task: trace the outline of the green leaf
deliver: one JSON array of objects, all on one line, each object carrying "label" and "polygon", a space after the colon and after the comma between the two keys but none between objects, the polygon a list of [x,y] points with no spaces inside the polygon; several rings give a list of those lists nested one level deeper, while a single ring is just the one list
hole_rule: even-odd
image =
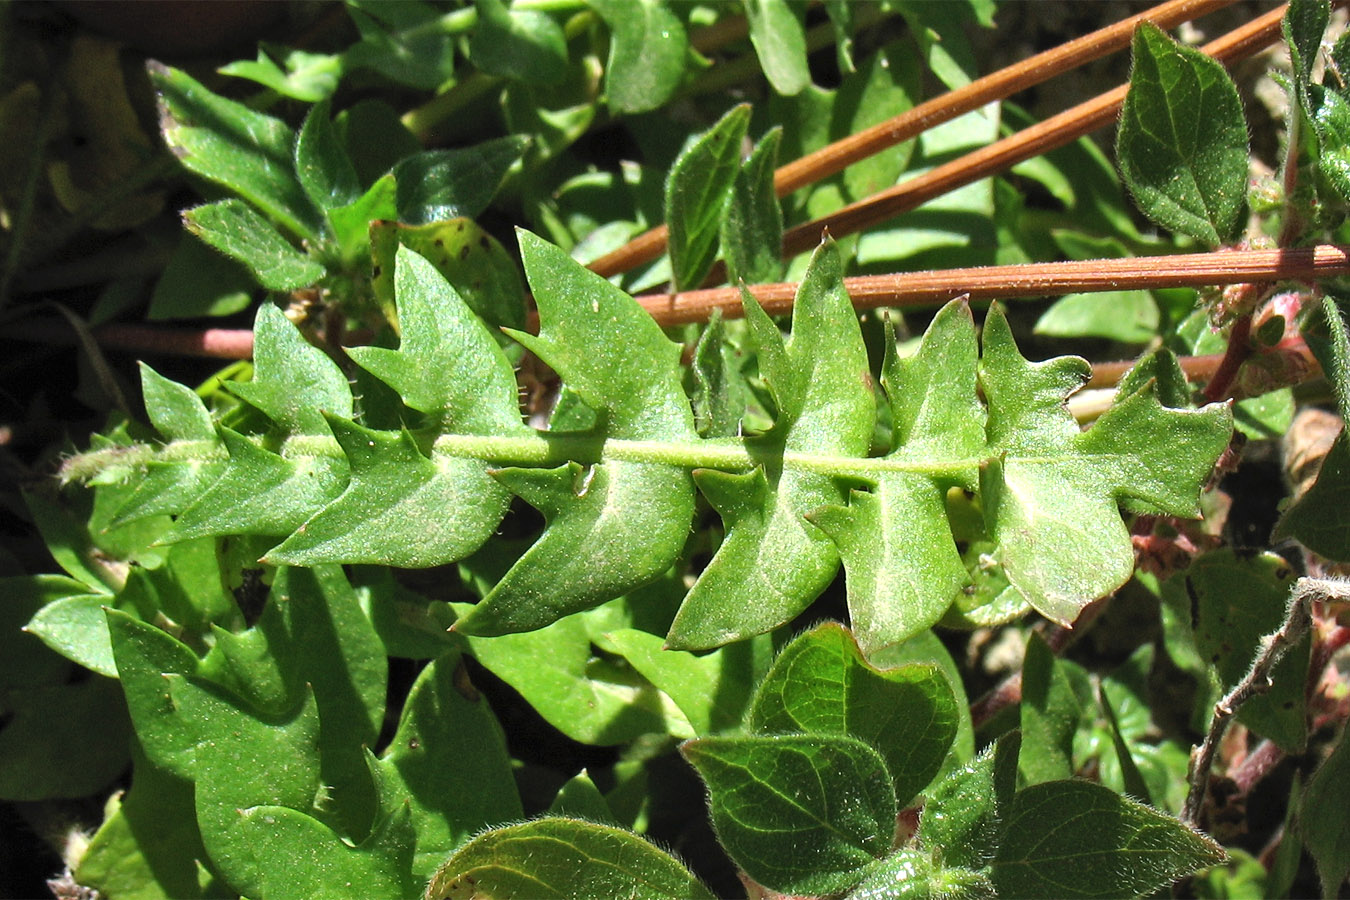
[{"label": "green leaf", "polygon": [[47,646],[74,662],[103,676],[115,678],[116,674],[103,610],[110,600],[106,595],[81,594],[61,598],[45,606],[24,626],[24,630],[39,637]]},{"label": "green leaf", "polygon": [[255,854],[257,848],[246,829],[241,829],[238,810],[260,805],[277,804],[308,810],[320,786],[319,717],[313,695],[307,691],[302,702],[282,716],[267,716],[258,713],[211,682],[184,673],[196,672],[197,660],[188,648],[161,631],[114,610],[107,611],[114,655],[137,737],[151,762],[195,783],[196,813],[204,844],[214,865],[237,892],[261,896],[264,867]]},{"label": "green leaf", "polygon": [[1330,7],[1328,0],[1292,0],[1282,20],[1282,34],[1289,51],[1294,80],[1295,95],[1303,111],[1309,110],[1308,88],[1311,82],[1312,71],[1321,48],[1321,42],[1329,21]]},{"label": "green leaf", "polygon": [[[894,41],[884,45],[868,56],[856,73],[843,79],[832,103],[831,138],[836,139],[865,130],[908,111],[923,95],[923,73],[913,42],[907,39]],[[911,159],[917,142],[911,138],[849,165],[843,172],[842,183],[847,197],[852,200],[861,200],[894,186]],[[827,5],[827,12],[835,6],[847,6],[847,2]]]},{"label": "green leaf", "polygon": [[778,464],[784,453],[823,454],[847,458],[862,458],[869,450],[876,408],[856,314],[840,280],[842,265],[837,247],[829,241],[817,249],[795,299],[792,336],[787,343],[751,295],[743,294],[746,317],[760,345],[760,367],[780,409],[772,431],[746,444],[753,457],[767,461],[747,475],[705,470],[694,473],[700,488],[727,524],[727,536],[682,605],[668,636],[670,646],[686,649],[709,647],[775,628],[805,608],[832,580],[840,563],[835,545],[805,515],[843,499],[836,478]]},{"label": "green leaf", "polygon": [[1019,772],[1024,783],[1031,785],[1069,777],[1074,773],[1073,748],[1074,738],[1083,717],[1081,703],[1074,689],[1066,663],[1057,660],[1041,635],[1033,632],[1028,639],[1022,675],[1021,729],[1023,737],[1018,762]]},{"label": "green leaf", "polygon": [[[264,558],[271,564],[314,565],[326,562],[383,564],[406,568],[426,568],[464,558],[491,537],[507,510],[511,494],[489,475],[489,464],[480,459],[445,456],[433,459],[425,456],[407,431],[396,434],[371,430],[341,418],[330,418],[329,423],[350,464],[352,474],[344,491]],[[450,508],[457,512],[452,519],[443,514]]]},{"label": "green leaf", "polygon": [[[1178,579],[1190,602],[1196,649],[1226,692],[1247,674],[1263,637],[1278,629],[1285,615],[1293,575],[1284,559],[1270,552],[1243,559],[1227,549],[1211,552],[1196,560]],[[1270,691],[1250,698],[1238,712],[1238,721],[1290,753],[1302,752],[1307,740],[1305,688],[1311,646],[1306,638],[1288,651],[1272,672]]]},{"label": "green leaf", "polygon": [[426,900],[451,900],[467,893],[490,897],[525,897],[530,896],[593,897],[709,898],[713,896],[678,860],[635,834],[607,825],[567,818],[550,817],[498,828],[479,835],[453,855],[437,873],[425,893]]},{"label": "green leaf", "polygon": [[[431,263],[469,308],[489,324],[523,329],[526,321],[525,291],[516,262],[495,238],[471,220],[459,218],[420,226],[406,226],[391,222],[372,222],[369,229],[369,245],[374,262],[373,285],[377,298],[387,305],[398,291],[412,290],[412,286],[394,288],[396,250],[401,246],[411,249]],[[432,283],[437,294],[446,290],[437,280]]]},{"label": "green leaf", "polygon": [[45,646],[36,636],[23,631],[23,626],[44,607],[65,597],[83,594],[88,590],[83,582],[60,575],[49,574],[0,578],[0,631],[0,650],[7,664],[0,668],[0,696],[20,697],[24,688],[63,683],[67,678],[71,668],[68,662]]},{"label": "green leaf", "polygon": [[[643,734],[693,733],[678,709],[630,666],[610,663],[595,654],[586,621],[587,614],[569,616],[536,631],[487,638],[467,637],[473,654],[484,666],[519,692],[541,717],[573,739],[587,744],[608,745],[623,743]],[[456,605],[457,612],[472,608]]]},{"label": "green leaf", "polygon": [[1350,804],[1350,742],[1343,731],[1334,749],[1308,781],[1299,803],[1298,815],[1299,831],[1308,850],[1315,860],[1321,880],[1324,897],[1335,897],[1350,873]]},{"label": "green leaf", "polygon": [[486,701],[476,694],[459,654],[447,654],[424,668],[411,689],[394,737],[376,765],[382,776],[383,808],[395,808],[406,801],[409,805],[416,846],[412,868],[415,878],[425,883],[452,850],[488,825],[521,817],[522,811],[501,729]]},{"label": "green leaf", "polygon": [[[960,482],[890,470],[877,479],[871,492],[852,491],[848,507],[823,508],[808,517],[837,544],[845,565],[851,622],[865,653],[907,639],[936,623],[969,579],[946,522],[945,494]],[[886,458],[900,462],[941,456],[974,459],[982,456],[984,414],[975,391],[976,338],[973,319],[966,303],[951,303],[936,315],[915,355],[903,361],[895,354],[891,329],[881,380],[891,405],[893,447]]]},{"label": "green leaf", "polygon": [[1035,327],[1035,334],[1051,337],[1071,338],[1076,337],[1098,337],[1128,343],[1146,343],[1157,335],[1160,317],[1156,302],[1147,291],[1111,291],[1098,293],[1066,295],[1054,303],[1038,320]]},{"label": "green leaf", "polygon": [[952,745],[957,729],[957,704],[945,676],[934,666],[912,664],[892,669],[879,669],[867,663],[852,635],[838,623],[825,623],[797,638],[783,650],[758,689],[750,710],[749,725],[754,732],[776,734],[842,735],[860,739],[881,753],[893,781],[897,802],[907,805],[935,776]]},{"label": "green leaf", "polygon": [[284,122],[214,94],[182,71],[151,62],[147,67],[159,96],[162,130],[166,143],[187,169],[236,193],[281,226],[294,238],[311,240],[317,237],[317,216],[293,171],[294,133]]},{"label": "green leaf", "polygon": [[868,867],[862,881],[847,895],[850,900],[978,900],[997,896],[986,874],[959,867],[940,868],[932,856],[920,850],[900,849],[884,859]]},{"label": "green leaf", "polygon": [[[1218,403],[1196,411],[1162,407],[1150,385],[1118,401],[1086,432],[1081,431],[1061,401],[1085,380],[1088,366],[1080,359],[1067,357],[1032,365],[1017,351],[1005,316],[995,309],[986,321],[979,380],[989,407],[988,443],[1003,459],[980,472],[987,532],[999,546],[998,557],[1010,582],[1045,616],[1067,625],[1088,601],[1115,590],[1128,579],[1134,568],[1133,546],[1116,510],[1120,502],[1135,501],[1174,515],[1197,516],[1199,489],[1231,434],[1231,412]],[[1043,551],[1050,545],[1059,549],[1051,555]]]},{"label": "green leaf", "polygon": [[369,68],[398,84],[406,85],[420,91],[435,91],[454,77],[459,36],[440,25],[441,10],[427,3],[388,3],[371,0],[353,0],[345,6],[360,34],[361,41],[345,50],[342,59],[347,68]]},{"label": "green leaf", "polygon": [[229,382],[228,389],[263,412],[286,434],[324,435],[329,433],[324,413],[349,418],[352,413],[351,391],[341,369],[320,349],[308,343],[280,309],[272,304],[263,304],[259,309],[255,323],[254,374],[251,383]]},{"label": "green leaf", "polygon": [[736,738],[704,738],[683,743],[680,750],[708,784],[712,817],[720,842],[735,862],[755,881],[778,892],[819,895],[847,890],[859,881],[863,867],[890,852],[898,809],[884,760],[864,742],[845,736],[783,735]]},{"label": "green leaf", "polygon": [[334,54],[316,54],[294,49],[284,50],[284,69],[276,63],[263,47],[259,47],[255,61],[237,60],[220,67],[216,71],[221,74],[248,79],[269,88],[282,96],[309,103],[316,103],[332,95],[337,88],[343,67],[343,56]]},{"label": "green leaf", "polygon": [[711,128],[683,150],[672,164],[665,186],[664,218],[669,231],[669,252],[676,290],[697,288],[711,267],[717,251],[717,238],[724,206],[739,172],[741,147],[750,118],[750,106],[743,104],[734,107]]},{"label": "green leaf", "polygon": [[262,896],[272,897],[295,896],[334,898],[418,898],[419,884],[410,874],[415,836],[407,805],[399,808],[378,823],[370,835],[354,848],[342,840],[339,835],[315,818],[297,810],[279,806],[260,805],[239,812],[238,832],[254,849],[260,868]]},{"label": "green leaf", "polygon": [[1317,554],[1331,560],[1342,561],[1350,560],[1350,493],[1350,439],[1343,430],[1337,437],[1322,462],[1317,480],[1306,493],[1284,512],[1270,538],[1276,542],[1293,537]]},{"label": "green leaf", "polygon": [[1124,102],[1117,140],[1117,155],[1124,180],[1144,214],[1165,228],[1184,233],[1214,248],[1238,235],[1244,205],[1248,164],[1247,128],[1237,90],[1221,64],[1198,50],[1175,43],[1153,24],[1144,22],[1135,31],[1130,89]]},{"label": "green leaf", "polygon": [[324,455],[287,457],[262,449],[245,437],[222,427],[221,437],[229,455],[229,462],[220,477],[179,515],[164,541],[173,542],[202,537],[233,534],[255,534],[280,537],[289,534],[342,493],[348,479],[348,468],[344,459]]},{"label": "green leaf", "polygon": [[689,46],[683,24],[663,0],[587,0],[588,5],[603,19],[610,30],[610,48],[605,70],[604,93],[606,101],[612,111],[631,114],[657,109],[666,103],[679,85],[684,75]]},{"label": "green leaf", "polygon": [[1174,819],[1128,799],[1100,785],[1082,781],[1056,781],[1030,787],[1016,794],[1004,822],[1001,843],[989,871],[1000,898],[1068,897],[1101,898],[1147,895],[1198,869],[1225,861],[1222,847]]},{"label": "green leaf", "polygon": [[342,142],[329,117],[330,105],[326,100],[313,106],[307,115],[297,138],[295,150],[295,171],[303,189],[315,207],[325,212],[351,204],[360,198],[362,193],[354,166]]},{"label": "green leaf", "polygon": [[799,6],[786,0],[742,0],[749,24],[750,38],[759,59],[761,69],[776,92],[783,95],[795,95],[811,83],[805,32]]},{"label": "green leaf", "polygon": [[566,78],[568,55],[566,38],[561,27],[543,12],[523,9],[508,9],[502,0],[475,0],[479,23],[470,38],[468,48],[469,60],[483,72],[533,84],[544,85],[556,84]]},{"label": "green leaf", "polygon": [[141,377],[142,393],[148,417],[159,433],[171,441],[216,441],[216,432],[211,417],[200,397],[189,388],[163,377],[143,362],[138,364]]},{"label": "green leaf", "polygon": [[324,276],[325,269],[323,265],[295,248],[275,227],[243,201],[230,199],[196,207],[184,213],[184,223],[188,230],[201,240],[246,266],[262,286],[270,290],[283,291],[310,286]]},{"label": "green leaf", "polygon": [[559,789],[547,811],[548,815],[587,820],[593,823],[609,825],[619,825],[605,797],[590,777],[588,771],[583,768]]},{"label": "green leaf", "polygon": [[1341,200],[1350,199],[1350,101],[1338,91],[1318,85],[1309,85],[1307,89],[1310,103],[1310,117],[1318,138],[1318,171],[1339,195]]},{"label": "green leaf", "polygon": [[257,290],[257,282],[248,268],[205,244],[185,229],[153,289],[146,318],[154,320],[224,316],[240,312],[252,303],[251,293]]},{"label": "green leaf", "polygon": [[921,845],[946,866],[982,869],[991,861],[998,847],[1001,822],[1014,793],[1020,741],[1018,734],[1014,732],[1005,736],[967,764],[949,774],[931,789],[920,818],[919,834]]},{"label": "green leaf", "polygon": [[756,144],[750,156],[742,165],[734,181],[720,226],[720,241],[726,262],[729,283],[753,284],[778,281],[782,273],[781,248],[783,225],[782,213],[774,185],[774,176],[782,134],[781,127],[767,132]]},{"label": "green leaf", "polygon": [[73,871],[77,882],[106,896],[134,900],[162,900],[166,898],[198,898],[204,895],[198,860],[207,858],[196,826],[191,784],[157,767],[136,752],[132,787],[123,796],[110,798],[104,820]]},{"label": "green leaf", "polygon": [[466,148],[428,151],[403,159],[392,170],[397,186],[397,205],[400,221],[406,224],[421,225],[463,217],[473,219],[485,211],[509,170],[520,158],[531,142],[527,136],[514,135],[497,138]]},{"label": "green leaf", "polygon": [[396,182],[393,175],[387,174],[377,179],[366,191],[348,205],[327,209],[326,213],[343,260],[354,263],[372,250],[371,230],[377,227],[385,220],[396,219],[398,215]]},{"label": "green leaf", "polygon": [[736,643],[701,656],[682,651],[665,649],[662,638],[637,629],[621,629],[605,634],[606,640],[632,664],[634,668],[673,700],[685,715],[697,736],[705,736],[730,729],[740,724],[755,681],[753,649],[749,642]]},{"label": "green leaf", "polygon": [[572,462],[556,469],[501,468],[492,474],[509,489],[542,512],[548,525],[538,540],[470,613],[457,622],[454,629],[462,634],[489,636],[537,629],[577,611],[588,609],[656,579],[674,563],[685,543],[695,507],[688,473],[679,467],[616,461],[587,467]]}]

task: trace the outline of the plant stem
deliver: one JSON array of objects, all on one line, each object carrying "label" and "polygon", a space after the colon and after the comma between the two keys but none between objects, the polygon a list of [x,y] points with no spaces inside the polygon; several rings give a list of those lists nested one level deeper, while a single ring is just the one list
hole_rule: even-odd
[{"label": "plant stem", "polygon": [[[1008,137],[981,148],[866,199],[788,230],[783,236],[783,255],[786,259],[812,247],[825,229],[839,236],[851,234],[879,224],[953,190],[998,173],[1028,159],[1064,145],[1116,120],[1129,86],[1123,85]],[[1279,37],[1283,6],[1205,45],[1201,50],[1224,63],[1232,63],[1258,51]]]},{"label": "plant stem", "polygon": [[1181,819],[1194,826],[1198,825],[1214,758],[1229,721],[1249,698],[1269,690],[1271,672],[1287,651],[1302,638],[1311,625],[1311,606],[1314,601],[1334,599],[1350,599],[1350,581],[1306,577],[1298,579],[1293,587],[1284,622],[1276,632],[1262,639],[1250,670],[1215,706],[1214,715],[1203,743],[1193,752],[1188,781],[1190,786]]},{"label": "plant stem", "polygon": [[[1263,280],[1295,280],[1309,282],[1334,275],[1350,274],[1350,248],[1333,245],[1283,250],[1255,250],[1009,265],[852,277],[843,280],[856,308],[932,306],[966,294],[972,301],[1049,296],[1070,293],[1231,284]],[[641,295],[636,299],[663,325],[706,321],[716,307],[728,318],[741,316],[740,288],[723,287],[664,294]],[[796,282],[750,286],[750,291],[770,315],[790,312],[797,287]]]},{"label": "plant stem", "polygon": [[[1229,4],[1229,0],[1173,0],[1003,69],[923,103],[887,121],[836,142],[779,168],[775,175],[775,189],[780,197],[834,174],[852,164],[990,102],[1004,98],[1081,65],[1123,48],[1129,41],[1137,22],[1147,19],[1165,29]],[[592,269],[606,276],[625,272],[658,258],[665,249],[668,235],[665,226],[658,226],[590,264]],[[812,235],[820,235],[820,224],[809,223]],[[947,187],[923,198],[930,199],[953,188]],[[1087,132],[1106,122],[1094,123]]]}]

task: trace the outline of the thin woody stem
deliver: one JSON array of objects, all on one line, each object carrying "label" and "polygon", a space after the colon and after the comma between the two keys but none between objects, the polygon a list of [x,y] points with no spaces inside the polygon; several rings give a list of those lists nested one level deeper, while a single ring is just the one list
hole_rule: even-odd
[{"label": "thin woody stem", "polygon": [[[779,168],[775,175],[775,189],[780,197],[842,171],[845,167],[995,100],[999,100],[1127,46],[1136,24],[1146,19],[1166,29],[1230,4],[1231,0],[1171,0],[1122,21],[1002,69],[958,89],[925,102],[896,117],[834,143]],[[625,272],[658,258],[667,246],[668,232],[664,225],[652,229],[590,264],[591,269],[606,276]]]},{"label": "thin woody stem", "polygon": [[[822,217],[789,229],[783,237],[783,257],[790,257],[812,247],[825,229],[838,236],[851,234],[879,224],[953,190],[998,173],[1024,161],[1064,145],[1116,120],[1129,86],[1123,85],[997,142],[981,148],[894,187]],[[1231,63],[1253,54],[1279,38],[1284,6],[1268,13],[1204,46],[1202,51],[1224,63]]]}]

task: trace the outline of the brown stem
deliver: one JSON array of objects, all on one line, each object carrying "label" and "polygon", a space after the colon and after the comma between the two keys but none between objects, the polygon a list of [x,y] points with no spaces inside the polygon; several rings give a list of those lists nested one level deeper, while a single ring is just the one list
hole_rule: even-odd
[{"label": "brown stem", "polygon": [[[1069,293],[1230,284],[1262,280],[1296,280],[1310,282],[1333,275],[1350,274],[1350,247],[1323,245],[1285,250],[1253,250],[996,266],[852,277],[843,280],[856,308],[932,306],[966,294],[972,301],[1049,296]],[[723,287],[664,294],[641,295],[637,299],[662,326],[707,320],[715,308],[727,318],[741,316],[740,288]],[[770,315],[790,312],[798,284],[789,282],[751,286],[750,291]]]},{"label": "brown stem", "polygon": [[1235,320],[1229,334],[1227,347],[1219,366],[1203,392],[1207,402],[1217,402],[1227,397],[1242,365],[1251,356],[1251,346],[1250,341],[1252,318],[1251,314],[1245,314]]},{"label": "brown stem", "polygon": [[[1129,87],[1123,85],[1019,132],[835,212],[787,230],[783,239],[783,257],[791,257],[815,245],[824,229],[838,236],[851,234],[886,221],[950,191],[998,173],[1035,156],[1064,145],[1115,120]],[[1205,45],[1202,51],[1226,64],[1242,59],[1279,38],[1283,6]]]},{"label": "brown stem", "polygon": [[[1164,28],[1195,18],[1228,4],[1232,0],[1170,0],[1144,12],[995,72],[966,86],[931,99],[894,118],[836,142],[779,168],[775,175],[775,188],[780,197],[834,174],[853,163],[909,139],[933,127],[986,104],[1008,96],[1125,47],[1137,23],[1146,19]],[[656,259],[666,248],[668,233],[663,224],[644,233],[624,246],[592,262],[589,267],[606,277],[625,272]]]}]

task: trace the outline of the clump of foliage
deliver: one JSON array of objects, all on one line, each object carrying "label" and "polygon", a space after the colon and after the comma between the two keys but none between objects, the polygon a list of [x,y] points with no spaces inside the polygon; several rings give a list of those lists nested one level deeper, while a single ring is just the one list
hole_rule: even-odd
[{"label": "clump of foliage", "polygon": [[[971,111],[780,198],[776,168],[910,109],[926,90],[962,89],[977,72],[968,28],[992,24],[993,4],[484,0],[457,8],[348,1],[341,45],[319,53],[268,45],[209,76],[150,62],[165,153],[88,208],[59,177],[44,196],[38,166],[13,207],[4,291],[29,299],[20,266],[61,260],[60,243],[27,235],[48,214],[61,230],[151,233],[164,197],[148,192],[172,159],[199,193],[153,275],[105,285],[93,325],[149,296],[151,319],[253,314],[250,360],[201,379],[138,368],[144,418],[115,411],[80,446],[37,455],[22,510],[63,575],[6,558],[0,798],[30,804],[113,794],[52,889],[124,897],[459,896],[1112,896],[1152,894],[1180,881],[1195,896],[1279,895],[1313,882],[1334,897],[1346,878],[1346,688],[1336,669],[1347,590],[1333,566],[1350,560],[1344,433],[1274,527],[1249,540],[1225,524],[1244,434],[1256,448],[1289,431],[1297,405],[1350,406],[1350,344],[1337,299],[1347,264],[1316,283],[1228,278],[1069,296],[1039,307],[958,299],[860,317],[847,276],[932,268],[1214,251],[1205,265],[1252,247],[1297,248],[1346,238],[1349,41],[1326,45],[1328,4],[1301,0],[1284,12],[1288,116],[1280,171],[1255,175],[1241,98],[1220,62],[1140,23],[1111,166],[1090,140],[1075,140],[864,233],[826,234],[811,253],[783,261],[790,237],[1031,120],[1009,101]],[[1081,356],[1027,357],[1066,339],[1079,349],[1136,356],[1090,411],[1077,400],[1095,367]],[[711,278],[736,292],[706,323],[672,324],[680,293]],[[124,393],[87,323],[70,309],[109,399]],[[0,115],[19,119],[49,87],[26,81],[5,96]],[[763,285],[792,279],[791,319],[774,321]],[[625,256],[661,224],[667,253]],[[1212,352],[1223,355],[1201,392],[1188,381]],[[1258,789],[1277,795],[1262,819],[1242,809]],[[455,127],[454,148],[425,150]]]}]

